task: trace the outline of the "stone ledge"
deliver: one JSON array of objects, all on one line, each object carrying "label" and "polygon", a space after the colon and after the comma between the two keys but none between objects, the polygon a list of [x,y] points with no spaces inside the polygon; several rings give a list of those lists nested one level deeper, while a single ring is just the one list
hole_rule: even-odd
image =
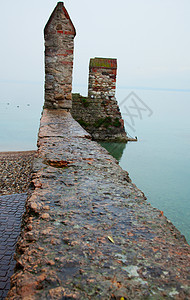
[{"label": "stone ledge", "polygon": [[119,299],[179,299],[188,299],[190,283],[188,279],[189,271],[189,246],[179,232],[158,209],[153,208],[147,201],[143,193],[131,182],[127,172],[121,169],[117,162],[108,152],[95,142],[91,141],[88,134],[72,118],[68,112],[45,110],[41,120],[38,156],[35,160],[33,179],[34,190],[26,205],[26,212],[23,219],[23,230],[18,244],[16,257],[17,265],[16,271],[12,278],[12,286],[7,299]]}]

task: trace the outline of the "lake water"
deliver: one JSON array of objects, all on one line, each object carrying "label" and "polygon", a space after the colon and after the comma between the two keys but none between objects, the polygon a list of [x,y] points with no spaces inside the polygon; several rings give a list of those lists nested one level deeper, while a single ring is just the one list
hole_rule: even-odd
[{"label": "lake water", "polygon": [[43,83],[39,84],[39,83],[28,84],[25,82],[12,82],[0,82],[0,125],[0,151],[10,151],[29,150],[33,150],[37,149],[36,142],[37,144],[37,137],[43,103]]},{"label": "lake water", "polygon": [[[190,115],[190,100],[189,102],[190,93],[181,92],[159,91],[142,91],[136,90],[133,99],[140,108],[144,108],[140,116],[134,104],[129,97],[121,106],[121,110],[125,120],[129,124],[125,126],[127,127],[130,135],[138,137],[138,142],[130,142],[123,148],[115,143],[103,143],[104,147],[120,160],[120,164],[122,168],[128,171],[130,176],[133,181],[145,194],[152,206],[159,208],[185,236],[190,243]],[[129,90],[120,90],[121,99],[125,99],[125,96],[130,94]],[[130,120],[129,115],[137,115]],[[127,112],[124,106],[127,106],[128,117],[125,113]],[[139,97],[144,103],[139,102]],[[143,103],[149,107],[143,106]],[[153,111],[150,117],[150,111]],[[135,124],[131,124],[133,120]]]},{"label": "lake water", "polygon": [[[190,119],[189,115],[190,109],[190,92],[134,90],[134,94],[125,99],[130,93],[131,89],[118,89],[117,94],[117,98],[121,105],[122,114],[125,121],[126,129],[130,135],[138,137],[138,142],[131,142],[127,144],[104,143],[104,146],[115,156],[119,159],[121,167],[127,170],[132,180],[145,194],[151,204],[164,212],[164,213],[190,242],[190,186],[189,182],[190,178]],[[32,150],[36,148],[36,144],[40,118],[43,102],[43,92],[41,86],[34,85],[32,94],[27,92],[31,86],[21,86],[14,95],[9,93],[9,98],[5,94],[0,101],[0,151]]]}]

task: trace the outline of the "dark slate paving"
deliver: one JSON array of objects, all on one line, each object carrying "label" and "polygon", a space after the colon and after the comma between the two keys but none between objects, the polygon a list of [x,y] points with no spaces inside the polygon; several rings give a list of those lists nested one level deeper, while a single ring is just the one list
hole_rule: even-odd
[{"label": "dark slate paving", "polygon": [[24,210],[27,194],[23,193],[24,194],[17,194],[2,196],[0,196],[0,299],[4,299],[6,296],[10,287],[10,278],[14,272],[14,268],[16,263],[14,259],[14,255],[16,243],[20,232],[21,221]]}]

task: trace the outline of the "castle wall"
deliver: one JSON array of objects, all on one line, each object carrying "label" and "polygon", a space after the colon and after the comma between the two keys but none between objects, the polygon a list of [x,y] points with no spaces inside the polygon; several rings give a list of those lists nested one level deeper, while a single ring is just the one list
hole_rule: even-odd
[{"label": "castle wall", "polygon": [[127,137],[125,132],[124,125],[118,105],[115,98],[117,63],[117,59],[101,58],[95,58],[90,60],[89,69],[89,97],[85,99],[81,96],[72,98],[72,80],[73,62],[74,40],[76,32],[72,22],[62,2],[58,2],[45,27],[44,33],[45,39],[45,99],[44,108],[72,110],[72,115],[92,136],[96,140],[122,141],[127,141]]},{"label": "castle wall", "polygon": [[88,97],[84,97],[79,94],[73,94],[73,103],[71,113],[75,120],[79,122],[83,128],[89,132],[94,140],[111,141],[120,142],[124,142],[128,141],[128,137],[126,135],[124,126],[124,122],[121,115],[117,102],[115,98],[109,99],[94,98]]},{"label": "castle wall", "polygon": [[88,97],[84,97],[78,94],[73,94],[73,105],[71,113],[76,120],[91,134],[93,139],[98,140],[124,142],[128,141],[125,130],[124,126],[124,122],[122,118],[118,104],[115,97],[116,84],[117,64],[117,59],[101,58],[91,58],[89,65],[89,78]]},{"label": "castle wall", "polygon": [[74,38],[76,34],[75,29],[69,16],[62,2],[58,2],[58,3],[49,20],[46,26],[44,31],[45,41],[45,101],[44,108],[58,108],[70,110],[72,106],[72,80],[73,60],[74,42]]}]

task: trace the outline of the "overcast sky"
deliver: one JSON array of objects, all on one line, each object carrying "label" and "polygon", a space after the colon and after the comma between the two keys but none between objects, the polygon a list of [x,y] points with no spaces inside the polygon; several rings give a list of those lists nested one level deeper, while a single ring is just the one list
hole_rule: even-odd
[{"label": "overcast sky", "polygon": [[[117,83],[118,87],[149,87],[153,88],[190,89],[190,15],[190,0],[184,0],[99,0],[93,1],[85,0],[65,0],[64,3],[76,28],[77,34],[75,41],[75,56],[73,89],[82,93],[87,93],[88,71],[89,58],[97,56],[102,57],[112,57],[118,59],[118,72]],[[10,0],[0,2],[0,37],[1,43],[0,54],[0,82],[8,84],[10,82],[22,83],[26,82],[31,83],[36,82],[43,86],[44,74],[44,50],[43,29],[57,2],[52,0]]]}]

